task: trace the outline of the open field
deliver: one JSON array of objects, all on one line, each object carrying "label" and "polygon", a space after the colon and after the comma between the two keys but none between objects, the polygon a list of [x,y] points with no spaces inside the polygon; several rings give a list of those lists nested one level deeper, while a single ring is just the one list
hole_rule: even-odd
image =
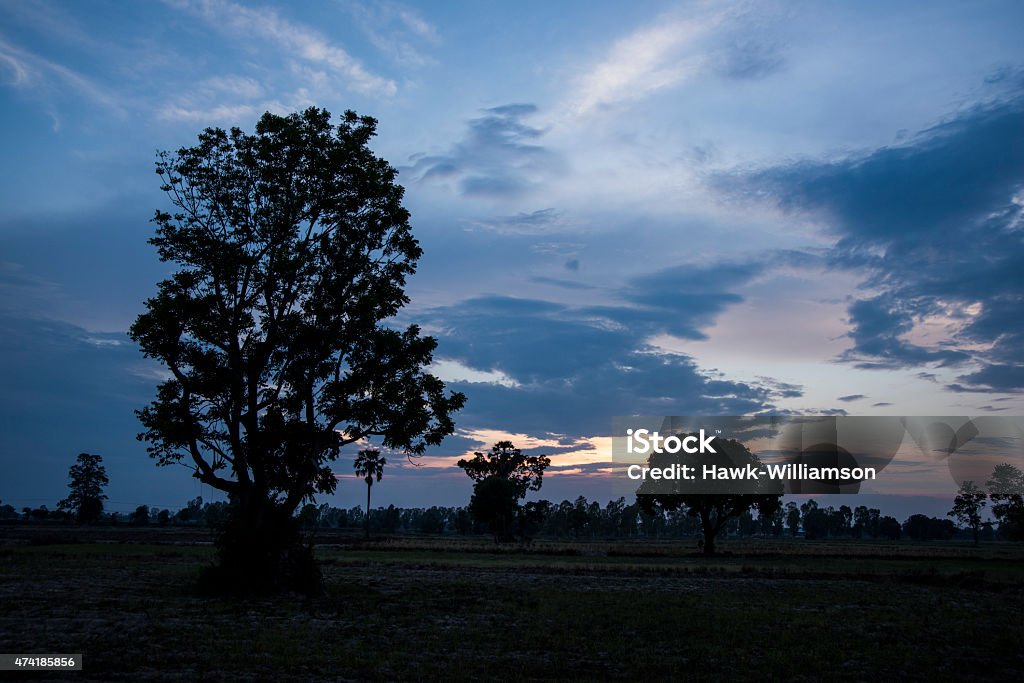
[{"label": "open field", "polygon": [[191,587],[196,570],[213,556],[203,537],[160,530],[88,531],[90,542],[73,543],[75,529],[41,538],[9,529],[0,531],[0,652],[83,652],[85,671],[51,676],[44,680],[376,680],[455,678],[544,679],[651,678],[920,679],[1018,680],[1024,672],[1024,548],[1007,546],[742,541],[723,544],[724,555],[710,560],[694,555],[692,544],[652,542],[538,542],[530,548],[499,549],[482,539],[408,537],[363,544],[354,537],[327,538],[319,549],[328,593],[317,601],[294,596],[247,601],[203,598]]}]

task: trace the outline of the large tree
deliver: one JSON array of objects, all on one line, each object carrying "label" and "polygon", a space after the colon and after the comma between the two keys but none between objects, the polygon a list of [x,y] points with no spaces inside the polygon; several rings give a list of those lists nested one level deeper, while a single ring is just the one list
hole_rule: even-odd
[{"label": "large tree", "polygon": [[109,482],[100,454],[79,453],[76,463],[69,468],[69,496],[58,503],[58,508],[73,515],[79,523],[93,523],[101,517],[103,510],[103,502],[107,497],[102,490]]},{"label": "large tree", "polygon": [[[669,490],[646,479],[637,492],[637,502],[647,514],[656,515],[681,509],[689,516],[699,519],[703,535],[703,551],[707,556],[715,553],[717,536],[731,520],[752,509],[756,509],[760,515],[772,516],[781,505],[782,487],[778,482],[752,481],[741,485],[723,480],[713,481],[676,479]],[[673,454],[662,452],[652,453],[647,461],[651,467],[665,468],[677,463],[695,468],[700,474],[705,466],[719,467],[723,466],[744,468],[749,465],[759,470],[762,462],[739,441],[719,437],[714,440],[715,453]]]},{"label": "large tree", "polygon": [[443,382],[425,371],[437,342],[412,326],[400,330],[387,323],[409,300],[403,289],[422,251],[413,236],[394,168],[368,148],[377,121],[348,111],[335,126],[328,111],[314,108],[287,116],[264,114],[253,134],[210,127],[199,135],[197,145],[159,154],[155,168],[174,210],[155,213],[156,236],[150,240],[162,260],[176,264],[176,272],[162,282],[129,332],[147,356],[161,360],[169,373],[153,402],[138,412],[149,453],[162,465],[185,463],[201,481],[228,494],[234,509],[221,540],[221,579],[240,590],[272,589],[309,581],[310,557],[301,552],[292,516],[299,504],[335,490],[336,480],[330,465],[344,446],[369,438],[415,457],[453,431],[452,413],[463,406],[464,395],[446,392]]}]

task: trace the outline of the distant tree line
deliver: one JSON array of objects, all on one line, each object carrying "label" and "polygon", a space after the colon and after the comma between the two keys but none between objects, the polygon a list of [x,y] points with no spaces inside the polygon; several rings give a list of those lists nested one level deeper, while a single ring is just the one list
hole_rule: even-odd
[{"label": "distant tree line", "polygon": [[[728,538],[803,537],[807,539],[948,540],[960,534],[971,535],[971,529],[960,530],[952,520],[913,514],[901,524],[895,517],[881,515],[878,509],[861,506],[822,506],[812,498],[801,505],[791,501],[771,516],[760,517],[748,510],[729,522],[720,536]],[[574,501],[534,501],[521,506],[525,513],[518,516],[507,530],[517,542],[541,537],[571,540],[700,538],[701,522],[682,509],[652,514],[621,497],[604,505],[581,496]],[[469,506],[439,506],[408,508],[392,506],[372,508],[368,520],[364,507],[338,508],[325,503],[304,505],[296,514],[300,527],[307,532],[318,530],[369,530],[375,534],[398,534],[457,535],[494,534],[489,525],[474,518]],[[198,496],[176,511],[141,505],[133,512],[104,512],[96,523],[137,526],[218,528],[227,520],[231,505],[223,501],[206,502]],[[74,522],[74,515],[66,511],[48,509],[46,505],[19,510],[8,504],[0,504],[0,520]],[[1019,540],[1008,526],[984,522],[980,528],[981,540]]]},{"label": "distant tree line", "polygon": [[[380,534],[410,533],[431,534],[492,534],[497,541],[528,541],[538,536],[565,539],[641,538],[666,539],[700,537],[703,523],[684,506],[651,506],[618,498],[603,506],[582,496],[557,503],[545,500],[520,503],[528,490],[538,490],[548,459],[543,456],[525,456],[509,442],[500,442],[488,453],[476,453],[474,459],[459,462],[475,482],[473,495],[468,506],[413,508],[356,506],[346,509],[308,503],[294,513],[298,526],[307,532],[320,529],[358,529]],[[949,519],[913,514],[902,523],[867,506],[821,506],[815,499],[772,507],[770,514],[759,514],[753,506],[728,519],[719,533],[724,537],[801,537],[812,539],[948,540],[963,532],[978,540],[1024,540],[1024,472],[1010,464],[997,465],[984,491],[970,481],[962,483],[948,516],[959,520],[961,527]],[[140,504],[133,513],[104,512],[102,488],[109,483],[100,456],[82,453],[69,471],[69,495],[52,511],[45,506],[16,508],[0,501],[0,520],[41,521],[220,528],[230,519],[231,504],[223,501],[205,502],[198,496],[176,511]],[[383,458],[373,458],[381,467],[364,465],[359,474],[369,479],[368,488],[383,468]],[[982,520],[982,511],[990,503],[995,522]],[[506,487],[497,486],[504,480],[512,483]]]}]

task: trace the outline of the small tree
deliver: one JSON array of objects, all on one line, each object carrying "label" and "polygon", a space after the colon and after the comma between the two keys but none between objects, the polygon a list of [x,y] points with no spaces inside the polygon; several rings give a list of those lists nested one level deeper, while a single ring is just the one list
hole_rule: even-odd
[{"label": "small tree", "polygon": [[79,523],[94,523],[101,518],[103,511],[103,501],[108,497],[102,492],[109,481],[100,455],[80,453],[75,464],[69,468],[69,487],[71,491],[68,497],[59,502],[58,508],[73,515]]},{"label": "small tree", "polygon": [[130,517],[130,523],[139,526],[144,526],[149,524],[151,514],[148,505],[139,505]]},{"label": "small tree", "polygon": [[992,505],[992,513],[999,522],[999,532],[1001,536],[1010,540],[1019,540],[1024,539],[1024,473],[1017,467],[1009,463],[1003,463],[995,467],[992,477],[986,484]]},{"label": "small tree", "polygon": [[370,533],[370,510],[371,492],[374,481],[381,482],[386,459],[380,456],[380,451],[375,449],[364,449],[359,452],[354,464],[356,476],[363,477],[367,485],[367,497],[365,527],[365,536],[368,540]]},{"label": "small tree", "polygon": [[535,491],[541,489],[544,471],[550,464],[550,459],[545,455],[525,455],[509,441],[500,441],[495,444],[488,453],[474,452],[473,459],[460,459],[457,463],[475,483],[469,511],[475,520],[489,526],[497,542],[514,540],[510,528],[520,509],[520,502],[530,490]]},{"label": "small tree", "polygon": [[987,494],[977,487],[973,481],[966,481],[961,484],[954,500],[952,509],[947,515],[955,518],[961,524],[973,531],[974,545],[978,546],[979,542],[980,529],[982,521],[981,513],[986,504]]},{"label": "small tree", "polygon": [[796,502],[790,501],[785,505],[786,525],[789,530],[792,537],[797,537],[800,527],[801,515],[800,510]]},{"label": "small tree", "polygon": [[[711,556],[715,551],[715,539],[728,523],[753,507],[761,515],[771,516],[781,504],[782,487],[776,483],[751,482],[745,488],[748,492],[739,493],[714,490],[728,484],[696,483],[676,480],[674,492],[648,493],[651,480],[646,480],[637,493],[638,504],[649,514],[685,509],[687,515],[699,519],[703,535],[703,553]],[[719,466],[727,463],[733,467],[753,466],[759,470],[762,462],[737,440],[717,438],[715,442],[716,453],[674,454],[654,452],[648,460],[651,467],[669,467],[675,463],[691,465],[700,473],[704,466]]]}]

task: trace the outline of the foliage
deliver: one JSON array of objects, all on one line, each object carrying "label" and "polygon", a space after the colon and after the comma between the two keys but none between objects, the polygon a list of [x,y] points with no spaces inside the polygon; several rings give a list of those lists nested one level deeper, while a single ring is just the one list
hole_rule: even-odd
[{"label": "foliage", "polygon": [[454,430],[451,415],[465,404],[463,394],[445,392],[443,382],[425,371],[437,342],[412,326],[400,331],[384,323],[409,301],[403,290],[422,252],[410,228],[395,170],[368,147],[377,121],[348,111],[336,126],[327,111],[312,108],[284,117],[265,113],[253,134],[208,127],[193,146],[159,154],[156,168],[175,213],[155,212],[156,236],[150,240],[162,260],[175,263],[178,271],[160,284],[129,332],[147,356],[160,360],[172,375],[158,387],[156,399],[137,413],[144,429],[140,436],[159,465],[187,463],[199,480],[228,494],[234,506],[221,546],[223,562],[267,574],[268,588],[278,584],[278,568],[297,564],[283,556],[298,549],[291,516],[301,503],[336,490],[331,464],[343,446],[373,436],[389,447],[416,456]]},{"label": "foliage", "polygon": [[96,454],[80,453],[75,464],[69,468],[70,494],[58,503],[58,509],[72,514],[79,523],[94,523],[101,518],[103,511],[103,500],[108,499],[102,489],[110,483],[102,463],[102,457]]},{"label": "foliage", "polygon": [[957,529],[951,520],[931,517],[923,514],[914,514],[909,517],[903,525],[903,529],[907,536],[915,540],[946,540],[953,537]]},{"label": "foliage", "polygon": [[544,455],[530,456],[524,454],[509,441],[500,441],[495,444],[488,453],[475,452],[472,460],[460,459],[457,464],[475,482],[479,483],[491,476],[496,476],[513,483],[516,498],[521,499],[531,490],[536,491],[541,488],[544,470],[550,465],[550,459]]},{"label": "foliage", "polygon": [[374,479],[379,483],[383,476],[383,469],[386,464],[386,459],[382,457],[379,450],[373,449],[362,449],[358,454],[354,464],[356,476],[363,477],[367,487],[366,525],[365,529],[366,537],[369,538],[370,528],[369,524],[371,491]]},{"label": "foliage", "polygon": [[[756,509],[760,515],[772,516],[781,505],[782,489],[776,483],[760,481],[747,483],[747,493],[734,493],[724,489],[717,492],[705,482],[696,485],[686,480],[675,480],[673,493],[649,492],[650,480],[646,480],[637,493],[637,502],[649,515],[659,511],[685,510],[687,515],[699,519],[703,533],[703,550],[708,556],[715,553],[715,538],[735,518],[752,509]],[[647,461],[651,467],[669,468],[672,464],[690,465],[700,472],[705,465],[739,467],[750,465],[760,470],[761,462],[740,441],[719,438],[715,440],[715,453],[674,454],[653,452]]]},{"label": "foliage", "polygon": [[878,537],[894,541],[899,540],[903,532],[903,528],[897,519],[890,516],[884,516],[879,519],[878,533]]},{"label": "foliage", "polygon": [[141,526],[149,525],[150,519],[150,509],[148,505],[139,505],[130,517],[129,522],[134,525]]},{"label": "foliage", "polygon": [[992,504],[992,512],[1000,524],[999,530],[1001,535],[1010,540],[1024,540],[1024,472],[1010,463],[1003,463],[995,467],[992,477],[986,484]]},{"label": "foliage", "polygon": [[987,495],[971,481],[964,481],[959,488],[957,496],[954,498],[953,507],[947,515],[955,518],[964,526],[972,531],[975,545],[978,545],[982,518],[981,513],[986,504]]},{"label": "foliage", "polygon": [[544,471],[550,464],[550,459],[544,455],[525,455],[509,441],[500,441],[493,445],[489,453],[475,452],[473,460],[461,459],[457,463],[475,483],[468,511],[475,521],[487,525],[491,530],[497,543],[514,540],[513,527],[520,515],[525,515],[518,523],[524,530],[536,525],[546,509],[535,506],[524,511],[519,502],[531,490],[541,489]]},{"label": "foliage", "polygon": [[519,508],[518,501],[518,489],[515,483],[498,475],[491,475],[478,482],[474,487],[468,510],[470,515],[479,523],[486,524],[492,531],[496,542],[511,540],[511,528]]},{"label": "foliage", "polygon": [[786,524],[791,536],[796,537],[800,528],[801,514],[798,506],[796,502],[790,501],[785,505]]}]

